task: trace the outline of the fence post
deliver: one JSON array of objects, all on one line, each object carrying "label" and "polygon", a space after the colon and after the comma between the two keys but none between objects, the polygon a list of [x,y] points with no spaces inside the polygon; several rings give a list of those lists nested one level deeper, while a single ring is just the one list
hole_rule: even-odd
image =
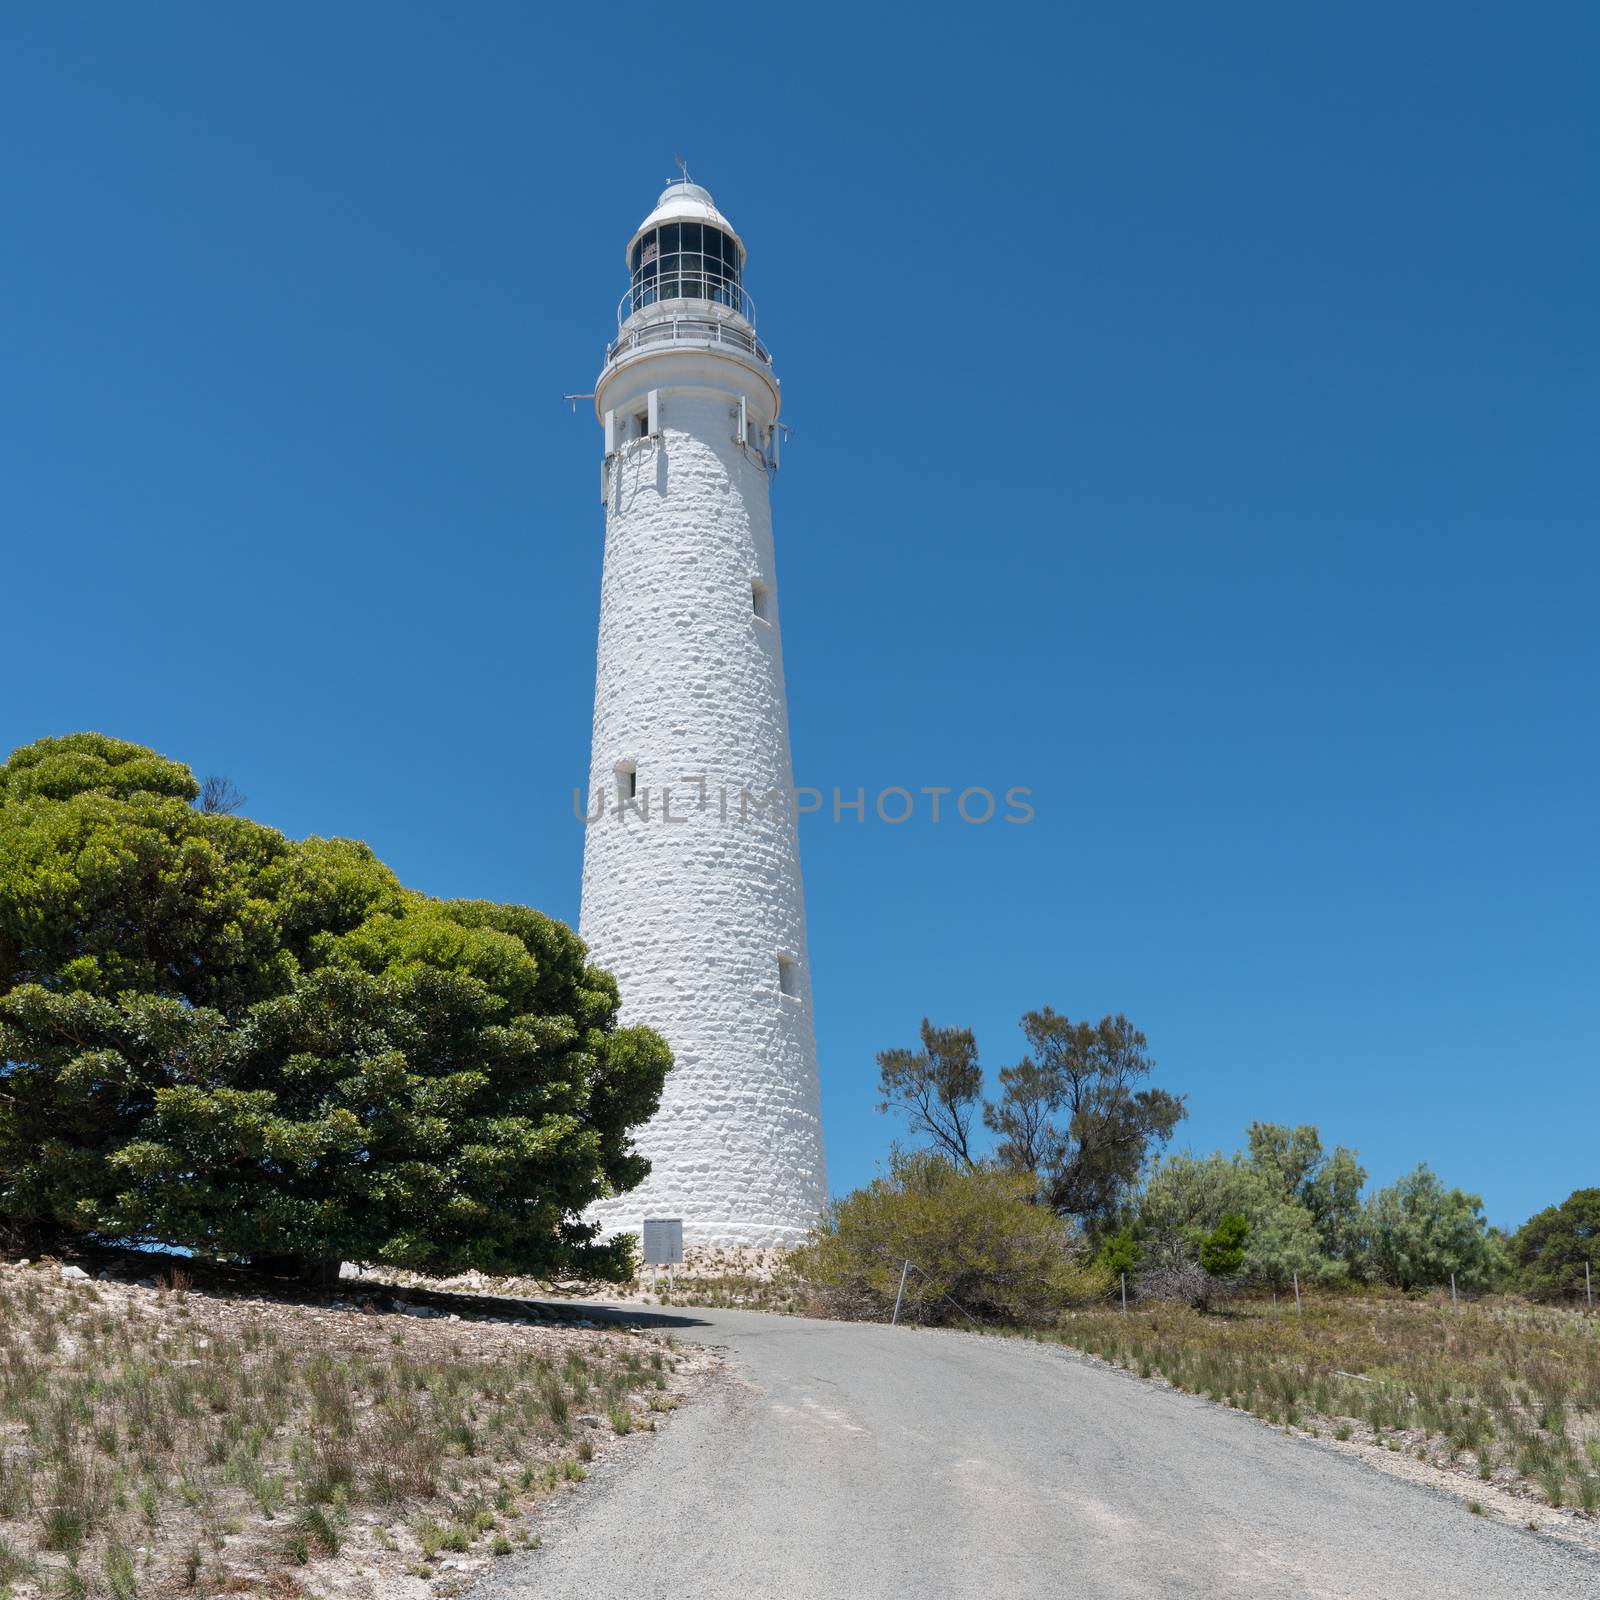
[{"label": "fence post", "polygon": [[897,1325],[905,1285],[910,1265],[909,1259],[906,1259],[903,1268],[894,1309],[891,1320],[891,1326]]},{"label": "fence post", "polygon": [[1126,1318],[1128,1313],[1126,1274],[1124,1271],[1121,1275],[1121,1288],[1122,1316]]},{"label": "fence post", "polygon": [[1455,1274],[1452,1272],[1450,1276],[1451,1285],[1452,1305],[1457,1304],[1457,1290]]},{"label": "fence post", "polygon": [[1293,1275],[1296,1310],[1297,1317],[1301,1316],[1301,1298],[1297,1270]]},{"label": "fence post", "polygon": [[1592,1312],[1594,1306],[1590,1265],[1586,1259],[1585,1266],[1585,1273],[1586,1295],[1588,1309]]}]

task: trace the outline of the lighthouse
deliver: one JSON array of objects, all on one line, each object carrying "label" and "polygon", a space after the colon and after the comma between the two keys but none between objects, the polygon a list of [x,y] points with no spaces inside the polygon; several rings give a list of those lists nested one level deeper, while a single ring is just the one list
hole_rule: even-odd
[{"label": "lighthouse", "polygon": [[649,1024],[666,1038],[675,1058],[659,1111],[636,1140],[652,1171],[642,1187],[601,1202],[589,1213],[606,1234],[638,1231],[645,1217],[681,1217],[687,1244],[767,1247],[799,1243],[826,1203],[811,980],[795,809],[770,493],[779,458],[780,388],[745,285],[746,246],[707,191],[686,177],[669,186],[626,244],[628,282],[594,398],[605,441],[600,484],[606,527],[580,927],[594,961],[618,979],[623,1023]]}]

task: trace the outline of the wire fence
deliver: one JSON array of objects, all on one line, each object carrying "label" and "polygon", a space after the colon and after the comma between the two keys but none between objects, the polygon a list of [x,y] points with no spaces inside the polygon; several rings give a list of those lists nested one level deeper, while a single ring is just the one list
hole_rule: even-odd
[{"label": "wire fence", "polygon": [[[891,1326],[899,1326],[909,1274],[914,1270],[932,1287],[937,1297],[955,1309],[975,1326],[981,1329],[999,1325],[977,1315],[938,1286],[936,1279],[911,1258],[904,1258],[890,1321]],[[1594,1284],[1591,1264],[1585,1261],[1582,1292],[1582,1299],[1587,1312],[1594,1312]],[[1303,1294],[1297,1271],[1292,1272],[1289,1288],[1293,1291],[1295,1317],[1303,1316]],[[1130,1313],[1130,1298],[1127,1272],[1121,1272],[1120,1277],[1120,1313],[1125,1319]],[[1449,1283],[1452,1305],[1459,1305],[1463,1297],[1455,1275],[1451,1272]],[[1271,1290],[1272,1316],[1277,1319],[1279,1313],[1279,1291],[1274,1286]],[[1475,1298],[1468,1293],[1467,1299]]]},{"label": "wire fence", "polygon": [[915,1270],[932,1285],[937,1295],[968,1319],[977,1327],[982,1328],[990,1325],[957,1301],[946,1292],[939,1288],[936,1280],[915,1262],[906,1257],[903,1263],[894,1309],[890,1321],[891,1326],[898,1325],[900,1317],[908,1274],[911,1270]]}]

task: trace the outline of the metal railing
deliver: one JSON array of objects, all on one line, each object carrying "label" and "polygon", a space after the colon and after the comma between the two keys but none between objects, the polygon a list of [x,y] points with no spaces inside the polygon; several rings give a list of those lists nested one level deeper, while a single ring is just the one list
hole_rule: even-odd
[{"label": "metal railing", "polygon": [[772,365],[771,354],[750,328],[742,328],[722,317],[665,316],[620,333],[617,340],[606,348],[607,364],[634,350],[659,344],[681,343],[729,346],[753,357],[764,365]]},{"label": "metal railing", "polygon": [[671,301],[707,301],[725,306],[738,313],[753,325],[756,307],[735,273],[730,272],[714,257],[673,253],[654,259],[634,275],[630,289],[623,297],[618,309],[619,327],[631,316],[652,306]]}]

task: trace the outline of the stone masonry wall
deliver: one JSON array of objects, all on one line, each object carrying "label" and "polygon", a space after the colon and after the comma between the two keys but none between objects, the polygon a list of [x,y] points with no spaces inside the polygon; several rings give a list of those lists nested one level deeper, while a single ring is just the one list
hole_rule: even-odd
[{"label": "stone masonry wall", "polygon": [[[733,439],[739,387],[708,388],[701,366],[694,389],[660,389],[660,437],[620,441],[608,502],[589,804],[606,812],[587,828],[580,927],[596,961],[620,981],[624,1022],[649,1024],[664,1034],[676,1055],[661,1111],[638,1139],[654,1170],[644,1187],[593,1211],[608,1231],[635,1230],[645,1215],[681,1216],[690,1244],[757,1246],[796,1243],[826,1202],[809,963],[795,817],[788,805],[741,811],[741,794],[791,793],[792,777],[767,472],[754,450]],[[620,819],[616,767],[635,764],[638,800]],[[779,955],[793,959],[794,996],[780,992]],[[769,622],[754,614],[752,582],[766,586]]]}]

